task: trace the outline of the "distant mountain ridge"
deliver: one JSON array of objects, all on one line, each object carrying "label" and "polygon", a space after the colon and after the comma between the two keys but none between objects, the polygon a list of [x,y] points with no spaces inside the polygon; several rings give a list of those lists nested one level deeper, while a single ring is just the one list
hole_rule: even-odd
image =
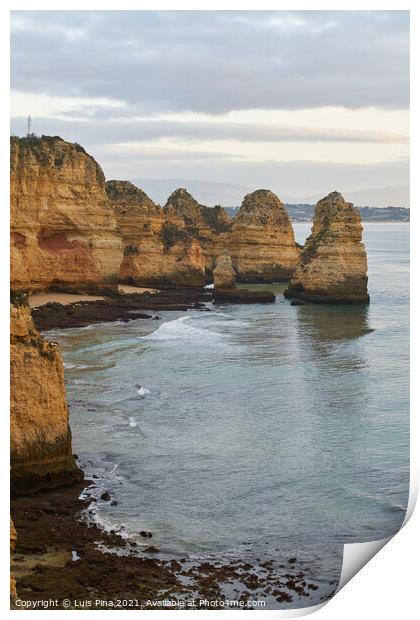
[{"label": "distant mountain ridge", "polygon": [[[184,187],[202,204],[210,206],[219,205],[226,207],[240,206],[245,195],[255,190],[254,188],[236,184],[217,182],[200,181],[188,179],[161,179],[141,178],[137,177],[130,179],[134,184],[144,190],[156,203],[164,204],[171,193],[180,187]],[[362,209],[369,208],[377,208],[382,210],[391,206],[404,210],[399,214],[395,213],[391,217],[396,217],[398,221],[407,221],[409,217],[409,186],[398,186],[354,191],[343,189],[342,193],[345,199]],[[302,206],[304,213],[307,205],[312,206],[327,193],[330,188],[326,188],[325,192],[308,196],[293,196],[285,194],[275,187],[269,188],[280,197],[283,203],[295,207],[293,215],[298,221],[305,215],[298,212]],[[364,217],[377,219],[379,212],[374,215],[366,212]],[[386,221],[390,220],[391,213],[382,214]]]}]

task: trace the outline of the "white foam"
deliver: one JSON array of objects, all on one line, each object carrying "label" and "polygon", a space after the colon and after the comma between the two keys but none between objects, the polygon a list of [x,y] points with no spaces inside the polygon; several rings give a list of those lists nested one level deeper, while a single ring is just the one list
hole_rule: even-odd
[{"label": "white foam", "polygon": [[219,344],[223,339],[222,335],[214,332],[208,329],[203,329],[191,323],[198,323],[201,319],[195,319],[190,316],[183,316],[171,321],[169,321],[163,324],[155,331],[145,336],[138,337],[143,340],[160,341],[166,341],[181,340],[184,342],[188,341],[195,345],[201,346],[204,340],[208,344]]},{"label": "white foam", "polygon": [[133,417],[130,417],[129,419],[129,423],[128,425],[132,428],[133,428],[137,427],[137,423]]},{"label": "white foam", "polygon": [[148,394],[150,394],[150,391],[146,388],[143,386],[139,386],[141,387],[137,390],[137,394],[141,397],[143,398]]}]

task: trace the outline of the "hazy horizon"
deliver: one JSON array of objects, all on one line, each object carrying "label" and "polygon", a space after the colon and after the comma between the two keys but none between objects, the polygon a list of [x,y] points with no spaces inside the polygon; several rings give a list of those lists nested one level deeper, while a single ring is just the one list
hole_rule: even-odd
[{"label": "hazy horizon", "polygon": [[22,136],[26,131],[26,117],[31,113],[34,133],[56,135],[82,144],[99,162],[108,178],[169,180],[182,178],[194,183],[231,185],[246,188],[270,187],[286,203],[290,197],[305,203],[338,188],[348,200],[367,197],[373,206],[409,206],[409,11],[12,11],[11,132]]}]

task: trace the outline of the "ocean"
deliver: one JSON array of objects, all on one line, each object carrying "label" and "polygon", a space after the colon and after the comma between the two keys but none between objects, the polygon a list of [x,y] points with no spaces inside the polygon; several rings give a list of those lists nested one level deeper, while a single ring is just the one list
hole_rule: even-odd
[{"label": "ocean", "polygon": [[[139,320],[48,332],[48,337],[59,342],[63,353],[74,448],[98,498],[107,490],[117,503],[97,501],[90,517],[137,540],[141,549],[151,543],[138,535],[141,530],[153,531],[153,542],[163,557],[214,558],[222,561],[239,557],[256,564],[268,558],[280,564],[295,555],[320,587],[307,604],[315,604],[340,577],[343,543],[377,540],[396,532],[404,520],[409,484],[409,224],[364,223],[364,240],[368,251],[370,306],[291,305],[282,295],[284,285],[262,286],[276,291],[275,305],[209,306],[210,311],[162,312],[160,321]],[[296,240],[302,243],[309,233],[311,224],[295,223]]]}]

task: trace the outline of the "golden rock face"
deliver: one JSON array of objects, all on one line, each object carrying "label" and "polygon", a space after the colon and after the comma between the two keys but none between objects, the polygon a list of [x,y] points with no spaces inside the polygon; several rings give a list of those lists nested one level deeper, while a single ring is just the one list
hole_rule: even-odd
[{"label": "golden rock face", "polygon": [[180,217],[176,213],[166,212],[153,202],[146,194],[129,182],[109,181],[105,186],[116,217],[119,232],[122,239],[124,256],[120,267],[119,276],[122,281],[136,284],[153,286],[166,285],[200,286],[205,282],[205,263],[203,251],[199,243]]},{"label": "golden rock face", "polygon": [[214,289],[236,289],[236,283],[235,281],[236,277],[235,271],[233,268],[231,259],[228,254],[223,254],[218,258],[216,266],[213,272],[214,284]]},{"label": "golden rock face", "polygon": [[29,306],[11,305],[11,342],[10,357],[11,363],[11,486],[13,492],[34,492],[42,488],[48,488],[81,480],[82,475],[76,466],[71,448],[71,440],[65,391],[63,366],[60,351],[56,344],[47,342],[37,331],[31,317]]},{"label": "golden rock face", "polygon": [[267,282],[288,280],[296,268],[299,258],[299,250],[295,242],[293,229],[285,207],[274,193],[268,190],[258,190],[245,196],[241,208],[234,219],[230,220],[225,211],[219,207],[209,208],[199,204],[185,189],[179,189],[170,196],[164,210],[173,217],[178,217],[178,221],[188,227],[194,229],[204,252],[207,275],[211,274],[219,256],[226,252],[231,256],[237,279],[241,282]]},{"label": "golden rock face", "polygon": [[369,303],[369,296],[367,290],[367,259],[365,247],[362,242],[362,226],[359,212],[336,191],[317,202],[311,234],[304,246],[299,264],[285,292],[286,297],[321,303]]},{"label": "golden rock face", "polygon": [[297,267],[300,253],[295,241],[293,229],[287,212],[283,204],[275,194],[268,190],[258,190],[245,196],[241,207],[233,222],[232,230],[227,244],[234,268],[237,274],[237,282],[263,282],[284,281],[290,279]]},{"label": "golden rock face", "polygon": [[11,138],[11,285],[16,290],[41,290],[53,285],[97,285],[110,283],[116,279],[122,259],[122,243],[116,229],[116,219],[105,192],[105,180],[102,170],[92,157],[81,147],[56,138],[43,137],[27,139]]},{"label": "golden rock face", "polygon": [[230,254],[239,281],[272,281],[288,279],[296,268],[299,256],[291,224],[284,206],[274,194],[267,190],[259,190],[246,196],[236,218],[232,221],[221,207],[210,208],[199,204],[184,188],[176,189],[163,208],[155,204],[143,191],[127,181],[105,181],[101,167],[79,145],[66,142],[59,137],[11,138],[11,285],[14,290],[37,291],[52,287],[85,289],[113,284],[119,281],[151,286],[166,285],[198,286],[210,279],[218,257],[226,251]]}]

